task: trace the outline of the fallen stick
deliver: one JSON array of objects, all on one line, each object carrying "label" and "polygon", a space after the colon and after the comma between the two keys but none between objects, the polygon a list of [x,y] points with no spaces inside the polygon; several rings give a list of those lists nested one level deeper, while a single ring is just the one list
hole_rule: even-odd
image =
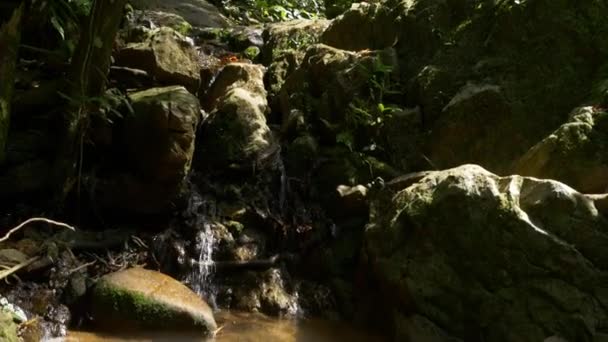
[{"label": "fallen stick", "polygon": [[8,239],[12,233],[13,233],[33,222],[44,222],[53,225],[69,229],[74,231],[77,230],[73,227],[67,224],[60,222],[40,217],[34,217],[36,218],[31,218],[25,221],[24,222],[8,231],[1,239],[0,237],[0,242],[2,242]]},{"label": "fallen stick", "polygon": [[40,258],[37,256],[31,258],[16,265],[6,270],[2,271],[0,271],[0,280],[1,280],[7,277],[23,268],[28,266]]}]

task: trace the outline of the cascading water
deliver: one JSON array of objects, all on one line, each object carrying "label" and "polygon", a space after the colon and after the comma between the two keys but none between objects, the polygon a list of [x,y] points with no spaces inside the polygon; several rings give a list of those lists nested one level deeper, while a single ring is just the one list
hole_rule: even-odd
[{"label": "cascading water", "polygon": [[195,250],[198,252],[198,260],[192,260],[193,270],[186,279],[196,293],[205,298],[208,303],[215,307],[216,305],[215,301],[216,289],[213,283],[213,278],[214,264],[213,255],[215,244],[212,221],[216,214],[215,202],[204,198],[200,194],[197,190],[193,188],[191,194],[188,205],[188,212],[193,216],[189,224],[197,230]]}]

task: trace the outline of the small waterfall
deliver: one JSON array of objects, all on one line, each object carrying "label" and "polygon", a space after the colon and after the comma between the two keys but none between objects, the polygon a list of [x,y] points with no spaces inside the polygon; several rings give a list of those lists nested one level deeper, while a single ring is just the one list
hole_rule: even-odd
[{"label": "small waterfall", "polygon": [[188,205],[188,212],[192,217],[188,224],[192,227],[197,230],[195,250],[198,252],[198,260],[192,260],[192,272],[188,275],[187,280],[195,292],[204,298],[211,306],[216,307],[215,303],[216,289],[213,283],[214,262],[213,257],[215,242],[212,220],[216,215],[216,209],[214,201],[206,199],[193,187]]}]

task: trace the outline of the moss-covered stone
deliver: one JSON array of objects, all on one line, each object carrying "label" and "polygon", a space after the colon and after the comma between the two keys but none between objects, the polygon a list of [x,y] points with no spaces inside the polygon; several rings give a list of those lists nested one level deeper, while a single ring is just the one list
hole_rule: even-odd
[{"label": "moss-covered stone", "polygon": [[114,330],[119,329],[129,331],[144,330],[171,330],[194,329],[207,334],[213,333],[217,328],[211,309],[203,300],[185,286],[166,275],[153,271],[135,268],[103,276],[94,287],[92,298],[93,315],[97,326]]},{"label": "moss-covered stone", "polygon": [[353,4],[350,10],[336,18],[323,33],[321,37],[320,42],[327,45],[341,49],[355,51],[369,49],[375,50],[390,47],[395,43],[397,31],[395,23],[390,9],[380,3],[374,3],[363,2]]},{"label": "moss-covered stone", "polygon": [[18,337],[18,326],[13,322],[13,318],[11,314],[5,311],[0,310],[0,340],[7,342],[19,342],[23,341]]},{"label": "moss-covered stone", "polygon": [[196,92],[200,83],[200,68],[198,62],[198,55],[193,46],[188,43],[182,35],[173,29],[168,27],[162,27],[153,31],[146,37],[145,41],[138,43],[129,43],[118,51],[115,56],[116,60],[116,65],[144,70],[154,77],[160,82],[167,85],[173,85],[178,84],[184,86],[194,93]]},{"label": "moss-covered stone", "polygon": [[582,192],[589,193],[601,193],[608,192],[608,113],[592,107],[580,107],[571,114],[571,119],[529,150],[516,164],[515,169],[518,173],[527,176],[556,179],[569,185]]},{"label": "moss-covered stone", "polygon": [[319,37],[328,26],[331,21],[320,19],[314,20],[296,20],[269,24],[266,28],[263,34],[265,44],[262,50],[262,60],[265,65],[269,65],[286,50],[299,50],[303,51],[309,46],[318,42]]},{"label": "moss-covered stone", "polygon": [[277,150],[276,142],[266,122],[266,115],[268,107],[263,81],[264,69],[258,65],[239,63],[232,63],[225,67],[217,77],[214,83],[206,94],[203,101],[210,110],[210,116],[208,122],[202,129],[196,156],[197,164],[203,167],[221,170],[227,168],[235,170],[244,170],[253,171],[273,164],[269,163]]},{"label": "moss-covered stone", "polygon": [[371,211],[371,221],[366,230],[366,253],[380,284],[398,310],[418,313],[445,329],[448,334],[466,340],[474,337],[494,341],[540,341],[552,335],[560,335],[569,340],[589,340],[604,327],[608,314],[603,304],[607,299],[602,286],[604,276],[602,272],[608,265],[603,246],[608,242],[608,219],[597,212],[594,200],[558,182],[517,176],[499,177],[475,165],[465,165],[457,168],[434,172],[396,194],[389,191],[379,193]]}]

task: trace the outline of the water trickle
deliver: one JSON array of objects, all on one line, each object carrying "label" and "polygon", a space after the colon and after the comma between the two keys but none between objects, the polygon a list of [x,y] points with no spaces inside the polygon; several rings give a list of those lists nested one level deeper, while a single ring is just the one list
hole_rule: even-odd
[{"label": "water trickle", "polygon": [[193,267],[191,273],[187,276],[187,281],[196,293],[205,298],[208,303],[214,307],[216,306],[215,297],[217,290],[213,283],[214,262],[213,258],[213,254],[215,246],[215,241],[212,221],[216,214],[215,202],[205,198],[195,189],[192,190],[188,205],[188,211],[191,215],[191,220],[187,223],[197,230],[195,251],[196,250],[198,254],[198,260],[192,260]]}]

